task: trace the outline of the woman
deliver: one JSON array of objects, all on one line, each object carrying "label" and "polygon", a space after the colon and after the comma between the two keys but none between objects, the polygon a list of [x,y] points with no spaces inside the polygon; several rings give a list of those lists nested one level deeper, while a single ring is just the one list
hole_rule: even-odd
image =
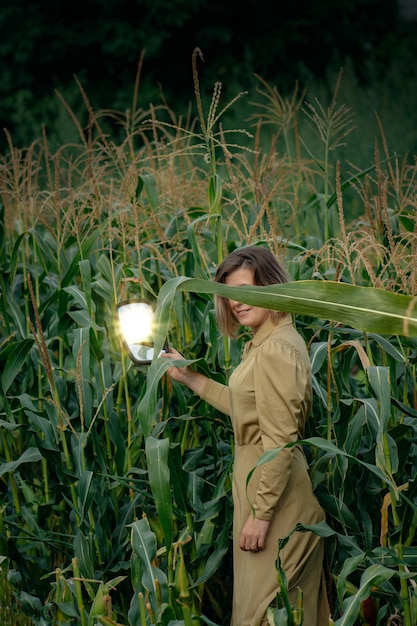
[{"label": "woman", "polygon": [[[305,343],[293,325],[291,316],[216,296],[216,310],[220,331],[232,337],[241,326],[249,327],[254,335],[245,347],[241,362],[232,374],[228,386],[216,382],[189,367],[181,368],[170,367],[168,372],[173,379],[184,384],[213,406],[231,417],[235,439],[235,452],[233,476],[234,526],[233,566],[234,580],[232,626],[259,626],[266,623],[266,609],[275,600],[278,589],[276,566],[278,539],[287,535],[297,524],[312,525],[324,520],[324,514],[313,492],[306,461],[301,446],[282,449],[275,458],[257,468],[246,486],[247,477],[263,453],[303,438],[305,423],[310,413],[312,396],[310,363]],[[303,591],[304,626],[326,626],[329,622],[329,611],[323,573],[323,544],[316,534],[296,532],[281,553],[281,560],[288,582],[291,601],[295,605],[299,588]],[[233,251],[219,266],[214,280],[232,286],[264,285],[287,282],[287,274],[269,250],[255,245]],[[183,358],[172,347],[166,358]]]}]

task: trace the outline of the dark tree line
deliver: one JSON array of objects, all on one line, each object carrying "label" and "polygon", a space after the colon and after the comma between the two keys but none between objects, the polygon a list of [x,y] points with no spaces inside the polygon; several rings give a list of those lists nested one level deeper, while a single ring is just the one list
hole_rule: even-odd
[{"label": "dark tree line", "polygon": [[400,18],[397,0],[280,0],[264,3],[254,0],[75,0],[68,2],[41,0],[3,0],[0,15],[0,79],[1,125],[18,134],[29,133],[28,125],[48,114],[46,103],[56,89],[71,89],[76,73],[94,105],[103,108],[123,109],[129,106],[139,56],[145,50],[145,61],[141,84],[142,99],[154,102],[159,99],[160,89],[172,107],[185,106],[193,96],[191,56],[195,46],[202,50],[205,60],[202,70],[205,84],[210,88],[217,79],[230,86],[245,89],[254,72],[284,89],[292,89],[303,68],[318,78],[324,76],[329,68],[338,68],[349,58],[360,81],[367,81],[367,68],[370,60],[382,74],[394,55],[408,54],[415,38],[415,28]]}]

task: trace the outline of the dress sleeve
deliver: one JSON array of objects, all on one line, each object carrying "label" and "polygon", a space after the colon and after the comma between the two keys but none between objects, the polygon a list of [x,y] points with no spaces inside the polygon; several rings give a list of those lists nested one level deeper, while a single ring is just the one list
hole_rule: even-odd
[{"label": "dress sleeve", "polygon": [[211,379],[209,379],[205,385],[201,394],[201,398],[218,410],[229,416],[230,416],[231,412],[230,398],[229,387]]},{"label": "dress sleeve", "polygon": [[[282,339],[271,337],[264,343],[256,356],[256,362],[254,370],[255,395],[256,407],[264,452],[273,449],[280,448],[289,442],[296,442],[302,433],[309,408],[310,390],[310,370],[296,347]],[[289,448],[280,451],[274,459],[261,466],[259,483],[253,507],[258,517],[265,520],[271,519],[273,511],[287,484],[291,469],[293,449]]]}]

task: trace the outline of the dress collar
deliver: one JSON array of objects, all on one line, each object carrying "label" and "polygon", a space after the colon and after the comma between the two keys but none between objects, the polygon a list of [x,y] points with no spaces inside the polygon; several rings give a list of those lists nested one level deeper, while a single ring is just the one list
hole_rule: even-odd
[{"label": "dress collar", "polygon": [[293,324],[292,317],[289,313],[282,313],[279,317],[277,322],[275,324],[269,316],[255,334],[249,341],[245,344],[242,356],[242,360],[244,360],[250,351],[252,347],[257,347],[278,328],[282,326],[289,325]]},{"label": "dress collar", "polygon": [[273,331],[282,326],[292,324],[292,316],[288,313],[281,313],[276,324],[269,316],[265,321],[260,327],[254,335],[251,341],[252,345],[257,346],[261,344],[265,339],[271,335]]}]

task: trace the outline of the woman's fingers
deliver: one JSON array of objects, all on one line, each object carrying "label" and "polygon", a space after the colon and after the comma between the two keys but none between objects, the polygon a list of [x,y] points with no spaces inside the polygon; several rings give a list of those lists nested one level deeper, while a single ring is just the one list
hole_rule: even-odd
[{"label": "woman's fingers", "polygon": [[259,546],[257,541],[252,541],[248,538],[244,543],[243,547],[241,546],[240,546],[243,551],[246,551],[257,552],[261,549]]},{"label": "woman's fingers", "polygon": [[177,359],[184,359],[184,356],[181,354],[174,348],[170,346],[169,349],[169,351],[161,355],[162,356],[166,358]]},{"label": "woman's fingers", "polygon": [[[174,380],[182,383],[187,384],[187,375],[189,368],[184,368],[172,366],[167,369],[167,374]],[[179,353],[175,348],[169,347],[169,352],[161,355],[164,358],[174,360],[184,360],[184,356]]]},{"label": "woman's fingers", "polygon": [[255,518],[251,515],[250,515],[241,532],[239,543],[239,547],[244,551],[250,551],[257,552],[264,549],[265,545],[265,540],[270,522],[266,520],[262,520]]}]

